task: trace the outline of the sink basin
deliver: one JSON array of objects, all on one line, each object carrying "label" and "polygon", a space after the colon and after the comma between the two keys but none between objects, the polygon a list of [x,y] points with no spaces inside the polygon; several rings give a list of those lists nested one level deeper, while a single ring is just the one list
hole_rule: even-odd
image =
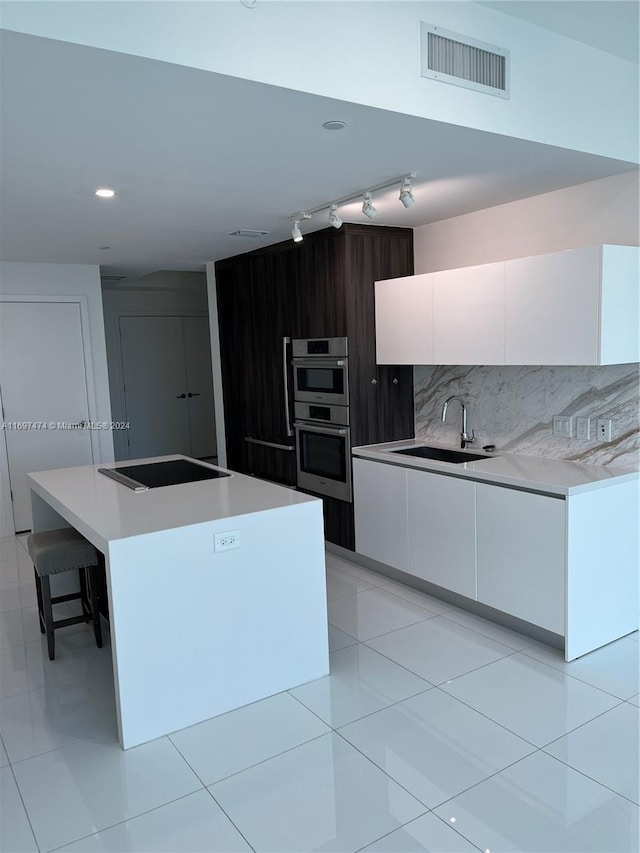
[{"label": "sink basin", "polygon": [[390,451],[395,453],[457,464],[483,460],[492,457],[462,451],[424,446],[417,446],[413,447]]}]

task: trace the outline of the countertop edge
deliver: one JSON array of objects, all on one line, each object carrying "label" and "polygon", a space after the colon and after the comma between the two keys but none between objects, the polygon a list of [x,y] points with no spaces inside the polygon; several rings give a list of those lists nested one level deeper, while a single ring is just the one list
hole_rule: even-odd
[{"label": "countertop edge", "polygon": [[[543,475],[539,478],[533,479],[519,475],[515,470],[513,474],[492,471],[486,467],[493,461],[501,460],[501,465],[507,464],[512,459],[516,465],[518,460],[525,461],[533,460],[533,464],[539,464],[542,469],[546,463],[560,462],[570,466],[575,465],[582,474],[587,463],[575,463],[568,460],[548,460],[544,458],[504,453],[492,455],[487,453],[487,462],[458,464],[400,455],[391,452],[395,449],[424,444],[423,442],[410,439],[377,445],[369,445],[352,448],[352,456],[391,465],[445,475],[473,481],[522,489],[527,491],[540,492],[561,497],[567,497],[628,482],[640,482],[640,472],[626,469],[608,469],[609,471],[616,470],[615,474],[576,484],[563,484]],[[485,470],[472,467],[475,465],[485,466]],[[597,469],[605,466],[590,466]]]}]

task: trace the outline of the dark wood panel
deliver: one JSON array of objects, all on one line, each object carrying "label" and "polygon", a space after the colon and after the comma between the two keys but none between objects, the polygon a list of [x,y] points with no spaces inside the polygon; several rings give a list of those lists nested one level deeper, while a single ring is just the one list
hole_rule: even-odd
[{"label": "dark wood panel", "polygon": [[270,448],[246,442],[245,452],[246,456],[246,464],[245,469],[246,473],[268,480],[285,485],[294,486],[296,481],[296,461],[295,452],[274,448]]},{"label": "dark wood panel", "polygon": [[243,285],[245,270],[238,264],[216,270],[217,296],[220,338],[222,383],[226,426],[225,431],[228,467],[234,470],[245,471],[243,459],[244,447],[243,439],[245,420],[244,412],[243,379],[246,369],[245,329],[243,320],[244,310],[244,290]]},{"label": "dark wood panel", "polygon": [[338,337],[347,335],[346,302],[345,298],[346,266],[344,234],[332,228],[327,231],[317,232],[306,238],[296,256],[298,264],[298,298],[296,304],[295,337]]},{"label": "dark wood panel", "polygon": [[[345,224],[340,230],[329,228],[306,236],[302,243],[285,242],[217,262],[216,266],[228,467],[288,485],[295,480],[295,454],[245,443],[245,436],[286,444],[282,366],[282,337],[349,336],[352,444],[367,444],[413,436],[414,425],[413,404],[413,368],[375,365],[375,322],[374,281],[413,273],[413,235],[410,229]],[[323,497],[326,539],[345,548],[354,548],[353,509],[351,504]]]},{"label": "dark wood panel", "polygon": [[353,504],[331,498],[323,497],[323,509],[326,540],[349,550],[355,550],[355,534],[353,508]]},{"label": "dark wood panel", "polygon": [[413,233],[407,229],[379,228],[369,232],[366,227],[349,230],[347,248],[347,312],[351,352],[354,356],[350,361],[352,445],[360,445],[411,437],[414,433],[413,400],[413,371],[411,367],[398,367],[390,370],[386,367],[377,367],[375,359],[375,299],[374,282],[381,279],[413,274]]}]

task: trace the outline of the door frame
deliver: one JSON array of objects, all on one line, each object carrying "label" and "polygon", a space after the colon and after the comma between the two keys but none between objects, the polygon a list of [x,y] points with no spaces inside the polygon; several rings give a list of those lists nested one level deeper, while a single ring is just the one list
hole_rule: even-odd
[{"label": "door frame", "polygon": [[[79,307],[80,313],[81,331],[89,420],[97,423],[97,398],[94,378],[89,319],[89,308],[87,296],[80,294],[66,295],[62,294],[0,294],[0,302],[16,303],[76,303]],[[8,457],[5,430],[0,440],[0,536],[14,535],[15,527],[11,494]],[[93,461],[100,459],[99,432],[91,429],[90,434],[91,453]],[[2,389],[0,385],[0,406],[3,412]]]}]

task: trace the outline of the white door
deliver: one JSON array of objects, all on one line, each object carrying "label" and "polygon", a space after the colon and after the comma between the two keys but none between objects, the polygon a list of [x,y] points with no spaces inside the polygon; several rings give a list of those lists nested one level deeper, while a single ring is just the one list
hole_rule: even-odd
[{"label": "white door", "polygon": [[193,457],[202,458],[217,455],[215,424],[209,324],[207,317],[183,317],[185,359],[186,363],[188,412],[189,416],[190,452]]},{"label": "white door", "polygon": [[15,531],[31,529],[30,497],[26,477],[28,472],[93,464],[90,430],[81,428],[71,429],[58,428],[58,424],[78,424],[89,420],[89,410],[80,307],[79,303],[45,302],[0,302],[0,382],[4,411],[4,422],[9,425],[47,424],[47,428],[4,429],[12,493]]},{"label": "white door", "polygon": [[126,419],[129,424],[127,434],[130,459],[177,453],[190,454],[187,387],[184,354],[182,317],[120,317],[120,331],[126,413]]}]

